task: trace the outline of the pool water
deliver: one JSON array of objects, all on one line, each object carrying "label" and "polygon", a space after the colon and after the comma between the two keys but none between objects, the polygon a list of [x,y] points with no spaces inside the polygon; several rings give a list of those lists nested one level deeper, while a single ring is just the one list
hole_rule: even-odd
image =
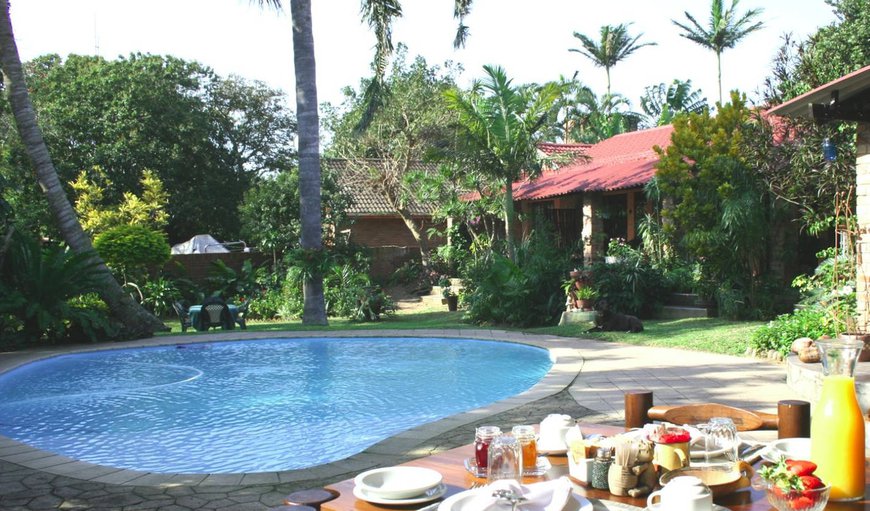
[{"label": "pool water", "polygon": [[530,388],[548,372],[552,364],[547,350],[525,345],[493,341],[429,338],[316,338],[223,342],[92,352],[59,356],[28,364],[0,375],[0,434],[45,450],[92,463],[145,471],[168,473],[236,473],[298,469],[343,459],[401,431],[512,396]]}]

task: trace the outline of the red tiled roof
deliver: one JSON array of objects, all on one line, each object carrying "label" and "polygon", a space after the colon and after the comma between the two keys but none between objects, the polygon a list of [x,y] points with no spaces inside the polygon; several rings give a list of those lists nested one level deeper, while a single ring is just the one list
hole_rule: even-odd
[{"label": "red tiled roof", "polygon": [[556,154],[573,153],[579,153],[584,152],[592,146],[592,144],[584,143],[555,143],[543,142],[538,144],[538,149],[548,156]]},{"label": "red tiled roof", "polygon": [[617,135],[587,148],[584,152],[589,158],[581,159],[552,171],[548,171],[532,182],[524,181],[514,183],[514,199],[519,200],[534,200],[584,191],[606,191],[638,187],[648,182],[655,175],[655,167],[659,158],[652,148],[657,145],[663,148],[669,146],[673,127],[671,125]]}]

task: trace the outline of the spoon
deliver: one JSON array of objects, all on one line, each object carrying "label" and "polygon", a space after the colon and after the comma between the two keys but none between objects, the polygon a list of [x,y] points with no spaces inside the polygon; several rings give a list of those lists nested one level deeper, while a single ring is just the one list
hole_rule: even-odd
[{"label": "spoon", "polygon": [[505,500],[509,501],[512,507],[512,511],[516,511],[518,506],[522,503],[528,500],[528,499],[510,490],[497,490],[492,493],[492,496],[497,498],[501,500]]}]

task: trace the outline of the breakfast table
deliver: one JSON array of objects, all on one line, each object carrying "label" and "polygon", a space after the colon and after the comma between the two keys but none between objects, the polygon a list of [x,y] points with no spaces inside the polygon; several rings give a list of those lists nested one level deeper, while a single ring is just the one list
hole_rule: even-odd
[{"label": "breakfast table", "polygon": [[[433,469],[443,475],[443,482],[447,489],[444,499],[485,482],[485,479],[478,478],[467,471],[464,464],[465,460],[473,455],[473,445],[469,444],[429,456],[410,461],[402,465]],[[354,480],[351,478],[326,487],[326,489],[339,493],[338,497],[322,504],[321,511],[381,511],[389,509],[417,510],[434,504],[429,502],[412,506],[380,505],[369,503],[354,496]],[[586,484],[572,479],[574,493],[590,499],[594,506],[594,510],[642,510],[646,508],[646,498],[618,497],[605,490],[597,490]],[[754,489],[750,486],[726,495],[714,497],[714,503],[733,511],[776,511],[767,501],[764,491]],[[551,467],[543,476],[523,478],[522,484],[527,484],[556,479],[569,474],[567,456],[548,456]],[[855,502],[829,502],[825,509],[829,511],[853,511],[870,509],[870,472],[865,461],[865,498]],[[600,425],[580,422],[580,426],[584,434],[599,434],[609,436],[625,432],[623,427]],[[754,469],[760,467],[756,462]]]}]

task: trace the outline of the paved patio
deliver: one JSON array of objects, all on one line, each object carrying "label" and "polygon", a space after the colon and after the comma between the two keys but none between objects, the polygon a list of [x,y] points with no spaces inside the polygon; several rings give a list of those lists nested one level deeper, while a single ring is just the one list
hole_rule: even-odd
[{"label": "paved patio", "polygon": [[[147,510],[170,511],[199,510],[264,510],[281,504],[283,497],[294,490],[316,487],[347,478],[368,468],[390,465],[470,442],[475,425],[485,421],[506,427],[521,422],[534,423],[550,413],[565,413],[588,421],[621,424],[624,390],[643,389],[654,391],[656,404],[712,401],[775,413],[777,400],[800,398],[785,385],[785,366],[759,360],[672,349],[641,347],[581,339],[531,335],[493,330],[465,329],[457,330],[286,333],[264,332],[238,332],[157,338],[114,345],[78,347],[85,350],[240,339],[316,336],[413,336],[482,338],[528,343],[550,349],[555,363],[549,375],[527,392],[489,406],[418,427],[377,444],[346,460],[304,470],[251,474],[152,474],[94,465],[65,458],[0,437],[0,510]],[[72,350],[61,349],[0,354],[0,372],[28,361]]]}]

